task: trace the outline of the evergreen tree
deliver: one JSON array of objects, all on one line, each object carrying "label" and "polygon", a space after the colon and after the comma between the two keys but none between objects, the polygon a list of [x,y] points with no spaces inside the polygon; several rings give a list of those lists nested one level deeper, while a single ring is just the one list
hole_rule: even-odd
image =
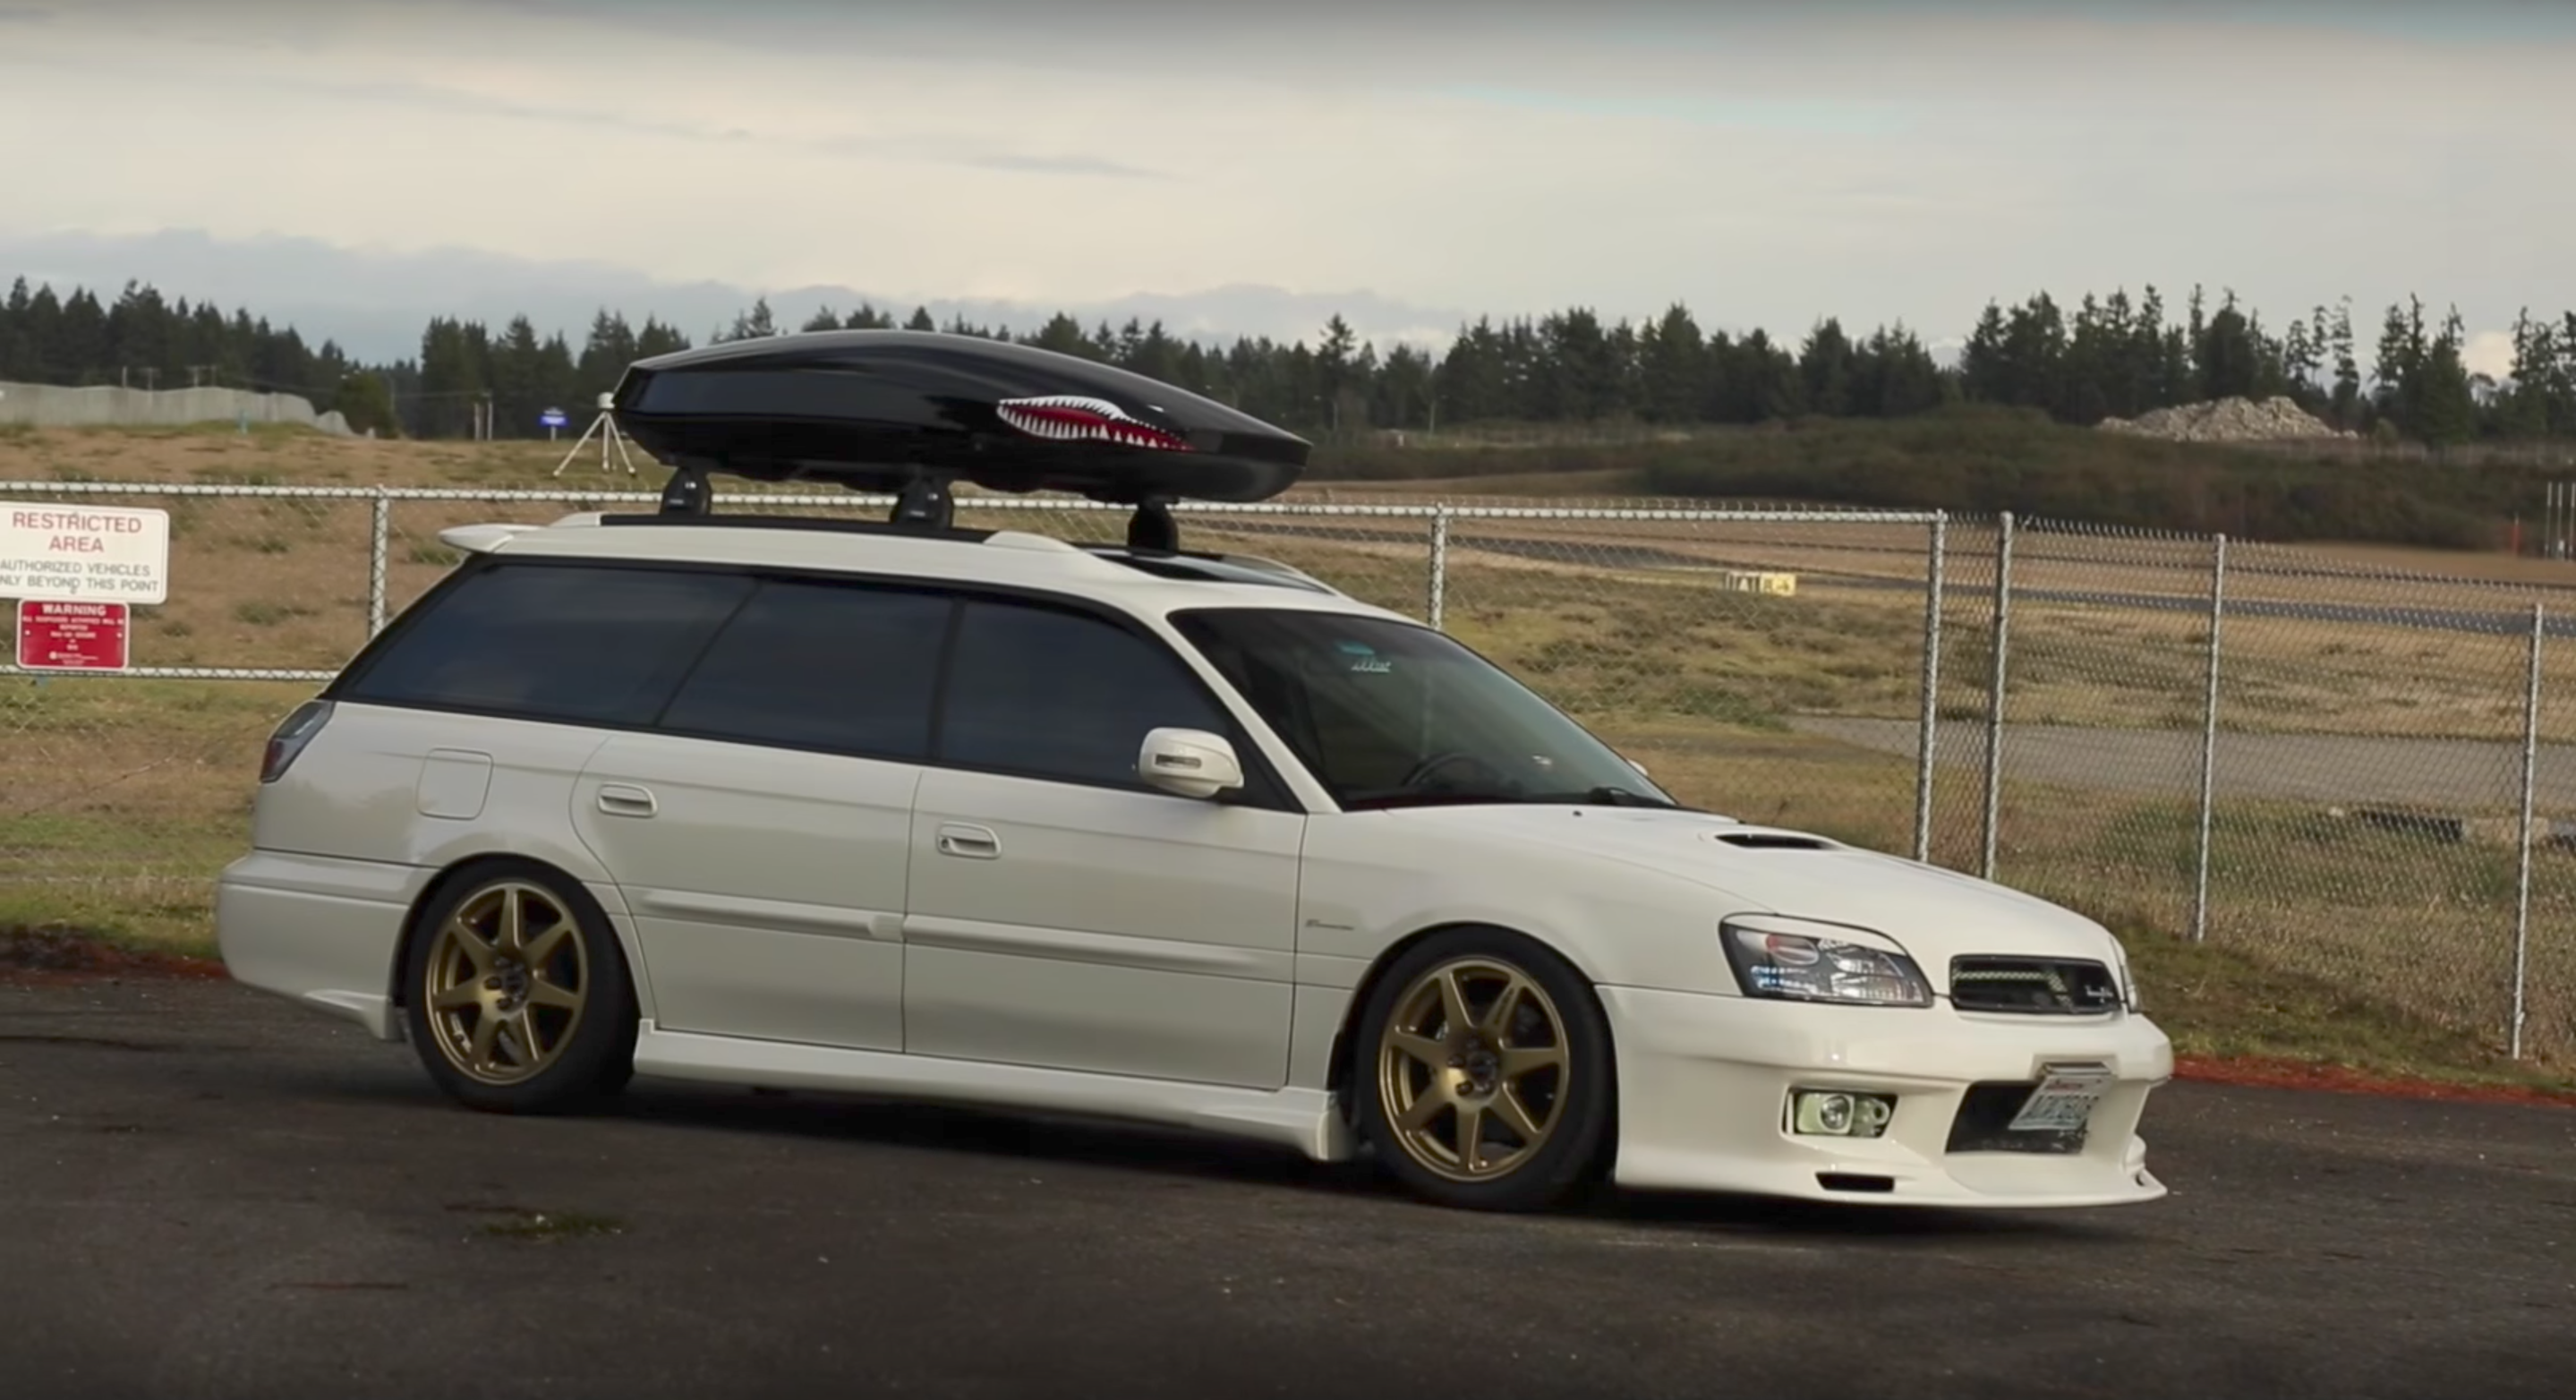
[{"label": "evergreen tree", "polygon": [[1659,321],[1650,324],[1640,335],[1641,385],[1640,409],[1646,421],[1661,423],[1687,423],[1700,417],[1704,384],[1709,376],[1710,360],[1706,340],[1688,310],[1678,302],[1670,306]]},{"label": "evergreen tree", "polygon": [[1837,418],[1849,414],[1853,403],[1852,380],[1855,366],[1853,348],[1837,319],[1829,317],[1816,324],[1798,353],[1805,411]]},{"label": "evergreen tree", "polygon": [[[1883,325],[1864,337],[1838,316],[1820,316],[1794,345],[1761,329],[1709,333],[1678,301],[1647,321],[1610,320],[1589,306],[1464,323],[1441,352],[1371,343],[1338,313],[1306,341],[1182,336],[1137,318],[1088,326],[1061,312],[1025,331],[951,318],[943,333],[1026,343],[1122,366],[1324,440],[1370,428],[1443,429],[1483,422],[1745,424],[1805,414],[1888,418],[1928,412],[1954,400],[2025,407],[2080,426],[2210,397],[2290,395],[2341,429],[2371,426],[2444,445],[2490,437],[2576,436],[2576,311],[2552,321],[2522,310],[2513,324],[2514,368],[2498,383],[2465,369],[2465,333],[2456,311],[2429,328],[2420,297],[2389,308],[2366,376],[2354,342],[2350,300],[2318,305],[2277,334],[2230,289],[2213,300],[2195,286],[2177,323],[2153,284],[2064,300],[2048,289],[1982,307],[1955,372],[1940,368],[1911,328]],[[487,398],[500,436],[537,436],[542,408],[584,412],[637,361],[685,348],[689,338],[654,318],[636,327],[614,308],[599,307],[578,341],[513,314],[496,329],[443,315],[424,328],[417,357],[370,365],[244,308],[224,309],[129,280],[106,299],[88,287],[54,288],[17,277],[0,300],[0,379],[163,388],[199,383],[298,393],[383,431],[461,437]],[[799,323],[802,330],[893,328],[898,315],[866,304],[845,314],[821,306]],[[723,341],[779,333],[772,307],[761,297],[716,333]],[[913,331],[935,329],[922,305],[899,322]]]},{"label": "evergreen tree", "polygon": [[2433,446],[2449,446],[2467,442],[2477,437],[2479,409],[2463,359],[2465,335],[2458,313],[2453,307],[2427,347],[2417,368],[2418,382],[2409,388],[2415,420],[2411,425],[2415,436]]},{"label": "evergreen tree", "polygon": [[2340,430],[2353,430],[2359,426],[2359,413],[2362,401],[2362,381],[2350,313],[2350,301],[2347,296],[2338,306],[2333,327],[2328,339],[2334,372],[2331,394],[2331,423]]}]

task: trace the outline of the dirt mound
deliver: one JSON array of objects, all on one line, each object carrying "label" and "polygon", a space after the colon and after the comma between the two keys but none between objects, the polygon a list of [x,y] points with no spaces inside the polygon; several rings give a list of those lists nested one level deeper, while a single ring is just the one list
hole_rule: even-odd
[{"label": "dirt mound", "polygon": [[2351,438],[2356,434],[2338,430],[2301,408],[2293,399],[2279,396],[2260,401],[2237,397],[2153,410],[2132,419],[2106,418],[2096,426],[2104,431],[2187,442],[2240,442]]}]

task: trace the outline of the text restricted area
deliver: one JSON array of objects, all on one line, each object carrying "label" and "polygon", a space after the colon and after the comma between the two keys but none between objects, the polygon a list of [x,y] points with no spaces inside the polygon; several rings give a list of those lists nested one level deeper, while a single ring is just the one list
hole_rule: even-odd
[{"label": "text restricted area", "polygon": [[169,514],[159,509],[32,504],[0,507],[0,598],[108,601],[151,607],[167,601],[170,547]]}]

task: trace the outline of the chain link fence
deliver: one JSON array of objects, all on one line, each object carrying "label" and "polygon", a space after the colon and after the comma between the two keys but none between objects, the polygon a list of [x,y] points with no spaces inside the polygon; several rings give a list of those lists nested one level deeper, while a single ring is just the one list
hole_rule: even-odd
[{"label": "chain link fence", "polygon": [[[1998,517],[1628,503],[1436,505],[1298,501],[1180,511],[1189,547],[1268,556],[1443,629],[1522,676],[1689,802],[1986,875],[2138,931],[2210,943],[2553,1063],[2576,1063],[2576,692],[2551,669],[2576,617],[2561,588],[2376,571],[2293,548]],[[152,937],[203,938],[213,876],[246,842],[250,778],[270,727],[459,559],[438,532],[467,522],[546,522],[576,510],[651,509],[654,492],[0,482],[0,500],[154,506],[172,514],[171,598],[135,612],[132,671],[85,675],[0,667],[0,920],[78,922]],[[1125,512],[1081,501],[964,495],[959,522],[1109,544],[1124,537]],[[720,494],[725,511],[882,514],[889,501],[781,488]]]}]

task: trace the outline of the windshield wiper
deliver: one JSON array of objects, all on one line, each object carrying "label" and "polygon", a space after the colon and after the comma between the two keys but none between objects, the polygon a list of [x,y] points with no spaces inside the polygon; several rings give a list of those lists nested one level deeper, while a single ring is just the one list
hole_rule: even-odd
[{"label": "windshield wiper", "polygon": [[1526,802],[1548,804],[1570,804],[1678,810],[1684,810],[1679,803],[1660,798],[1647,796],[1622,787],[1605,785],[1594,787],[1582,793],[1554,793],[1534,795],[1521,800]]},{"label": "windshield wiper", "polygon": [[1521,794],[1471,789],[1413,789],[1369,794],[1356,794],[1341,801],[1346,810],[1381,810],[1411,806],[1512,804],[1530,800]]},{"label": "windshield wiper", "polygon": [[1676,802],[1646,796],[1625,788],[1604,785],[1579,793],[1532,793],[1466,789],[1415,789],[1352,795],[1342,800],[1346,810],[1379,810],[1402,807],[1445,805],[1587,805],[1628,807],[1667,810],[1688,810]]},{"label": "windshield wiper", "polygon": [[1582,800],[1591,804],[1630,807],[1669,808],[1679,805],[1663,799],[1647,797],[1624,788],[1613,786],[1598,786],[1589,790]]}]

